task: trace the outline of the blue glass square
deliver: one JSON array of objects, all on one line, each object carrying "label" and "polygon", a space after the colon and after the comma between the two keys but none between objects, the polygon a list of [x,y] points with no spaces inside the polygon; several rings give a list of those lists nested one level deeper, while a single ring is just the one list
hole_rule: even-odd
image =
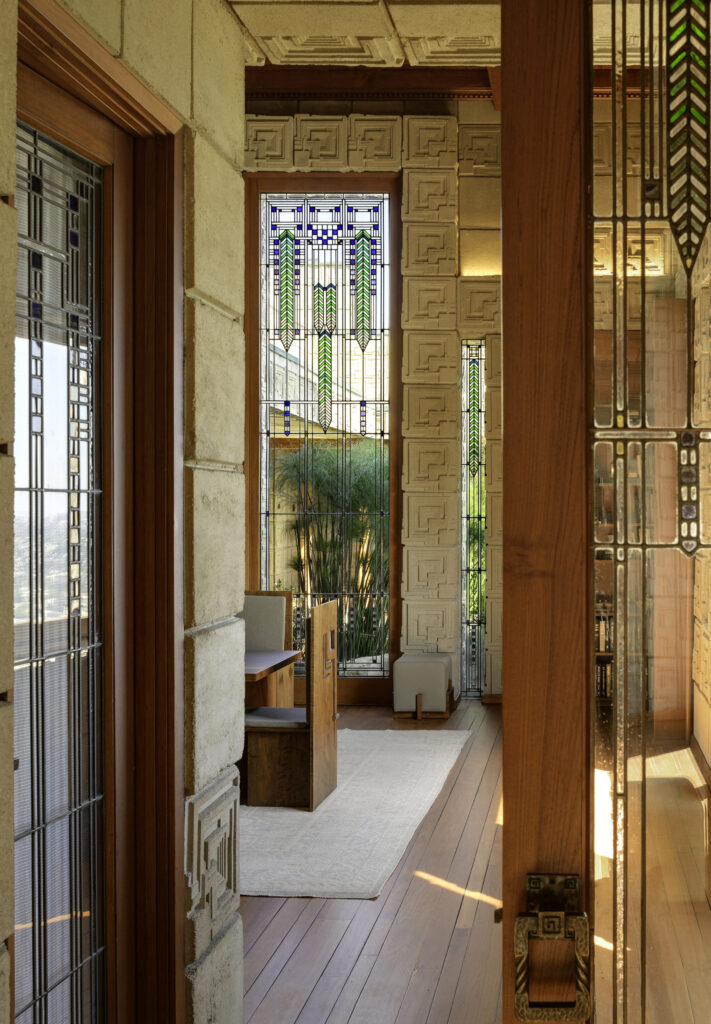
[{"label": "blue glass square", "polygon": [[348,212],[353,212],[353,207],[351,206],[350,205],[347,209]]},{"label": "blue glass square", "polygon": [[31,302],[31,317],[34,319],[41,319],[42,315],[42,307],[41,303],[35,302]]},{"label": "blue glass square", "polygon": [[379,211],[379,208],[380,207],[376,206],[373,209],[373,211],[376,215]]},{"label": "blue glass square", "polygon": [[70,245],[76,248],[79,244],[79,239],[78,232],[71,230],[69,232],[69,241]]},{"label": "blue glass square", "polygon": [[79,319],[78,315],[74,314],[69,314],[69,326],[74,329],[78,329],[79,325]]},{"label": "blue glass square", "polygon": [[79,206],[78,199],[77,195],[70,194],[68,198],[69,198],[69,206],[70,210],[74,211],[78,211]]},{"label": "blue glass square", "polygon": [[297,212],[301,212],[303,211],[303,207],[302,206],[298,206],[300,207],[297,207]]},{"label": "blue glass square", "polygon": [[271,212],[277,212],[277,208],[274,206],[271,207]]},{"label": "blue glass square", "polygon": [[310,207],[310,212],[315,212],[315,207]]},{"label": "blue glass square", "polygon": [[272,224],[271,227],[272,230],[276,230],[276,224]]},{"label": "blue glass square", "polygon": [[31,252],[31,265],[33,269],[42,270],[42,255],[37,252]]}]

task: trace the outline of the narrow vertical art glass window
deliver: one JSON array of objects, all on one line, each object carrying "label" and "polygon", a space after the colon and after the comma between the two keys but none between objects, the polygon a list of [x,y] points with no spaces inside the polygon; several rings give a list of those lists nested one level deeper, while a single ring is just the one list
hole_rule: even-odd
[{"label": "narrow vertical art glass window", "polygon": [[388,674],[389,612],[389,197],[383,194],[266,194],[261,196],[260,463],[261,573],[263,587],[292,589],[295,599],[294,646],[304,646],[305,616],[313,603],[337,598],[339,605],[339,672],[351,674]]},{"label": "narrow vertical art glass window", "polygon": [[484,359],[483,343],[464,343],[462,350],[462,575],[462,647],[461,686],[462,696],[481,696],[485,679],[485,638],[486,616],[485,587],[486,578],[485,543],[486,514],[484,413],[485,408]]},{"label": "narrow vertical art glass window", "polygon": [[706,0],[607,0],[593,5],[596,76],[593,102],[594,312],[594,397],[591,436],[593,476],[594,640],[592,695],[594,714],[595,993],[597,1023],[698,1024],[709,1019],[708,991],[695,983],[711,971],[711,957],[702,938],[711,927],[711,862],[708,789],[703,777],[711,761],[711,471],[711,308],[711,191],[709,137],[709,6]]},{"label": "narrow vertical art glass window", "polygon": [[14,696],[15,762],[15,1010],[18,1023],[93,1021],[103,1020],[103,959],[102,638],[99,599],[100,466],[95,407],[99,349],[98,264],[100,169],[20,125],[17,134],[18,262],[16,316],[15,547],[14,588],[15,670]]}]

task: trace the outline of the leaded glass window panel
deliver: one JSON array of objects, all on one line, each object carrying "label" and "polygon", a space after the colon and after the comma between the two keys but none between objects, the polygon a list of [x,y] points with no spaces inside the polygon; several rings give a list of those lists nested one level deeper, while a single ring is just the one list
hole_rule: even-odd
[{"label": "leaded glass window panel", "polygon": [[294,647],[303,647],[305,617],[312,604],[337,598],[339,603],[339,669],[340,673],[386,675],[389,669],[389,352],[390,348],[389,245],[389,195],[273,193],[260,198],[260,546],[262,587],[291,589],[295,595]]},{"label": "leaded glass window panel", "polygon": [[462,346],[462,638],[461,692],[463,696],[480,696],[485,682],[486,574],[486,542],[485,538],[486,518],[486,457],[484,424],[485,406],[484,360],[485,352],[483,343],[469,342]]},{"label": "leaded glass window panel", "polygon": [[14,636],[15,640],[14,728],[15,762],[15,1012],[20,1021],[99,1021],[104,1019],[102,626],[99,602],[101,485],[96,401],[100,369],[99,262],[101,169],[21,125],[17,129],[17,177],[18,245],[16,323]]}]

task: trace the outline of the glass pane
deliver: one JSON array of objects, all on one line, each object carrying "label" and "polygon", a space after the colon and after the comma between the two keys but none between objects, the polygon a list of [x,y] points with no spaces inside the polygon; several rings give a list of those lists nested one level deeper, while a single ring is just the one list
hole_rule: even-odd
[{"label": "glass pane", "polygon": [[[15,679],[15,863],[16,867],[15,1006],[16,1020],[97,1021],[104,1018],[99,974],[103,932],[101,747],[102,717],[100,658],[102,630],[94,600],[99,578],[101,491],[93,382],[100,370],[99,260],[101,169],[61,149],[29,129],[17,127],[17,204],[19,221],[16,326],[16,410]],[[94,991],[85,1003],[79,980],[87,973]]]},{"label": "glass pane", "polygon": [[388,196],[383,194],[268,194],[261,199],[261,359],[260,363],[261,499],[261,566],[263,587],[292,590],[295,596],[294,646],[304,645],[304,618],[312,603],[338,597],[340,673],[383,675],[389,671],[389,277]]},{"label": "glass pane", "polygon": [[[480,696],[484,685],[486,667],[485,644],[486,616],[486,458],[484,423],[485,400],[484,364],[485,352],[483,344],[465,343],[462,349],[462,639],[461,690],[463,696]],[[495,388],[488,395],[495,394]]]}]

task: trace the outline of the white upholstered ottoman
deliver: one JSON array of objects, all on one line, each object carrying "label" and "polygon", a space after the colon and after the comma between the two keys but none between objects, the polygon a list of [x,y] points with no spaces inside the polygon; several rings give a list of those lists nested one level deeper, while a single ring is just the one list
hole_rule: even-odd
[{"label": "white upholstered ottoman", "polygon": [[417,652],[406,652],[393,663],[393,716],[397,718],[448,718],[455,705],[451,680],[451,658],[449,654]]}]

